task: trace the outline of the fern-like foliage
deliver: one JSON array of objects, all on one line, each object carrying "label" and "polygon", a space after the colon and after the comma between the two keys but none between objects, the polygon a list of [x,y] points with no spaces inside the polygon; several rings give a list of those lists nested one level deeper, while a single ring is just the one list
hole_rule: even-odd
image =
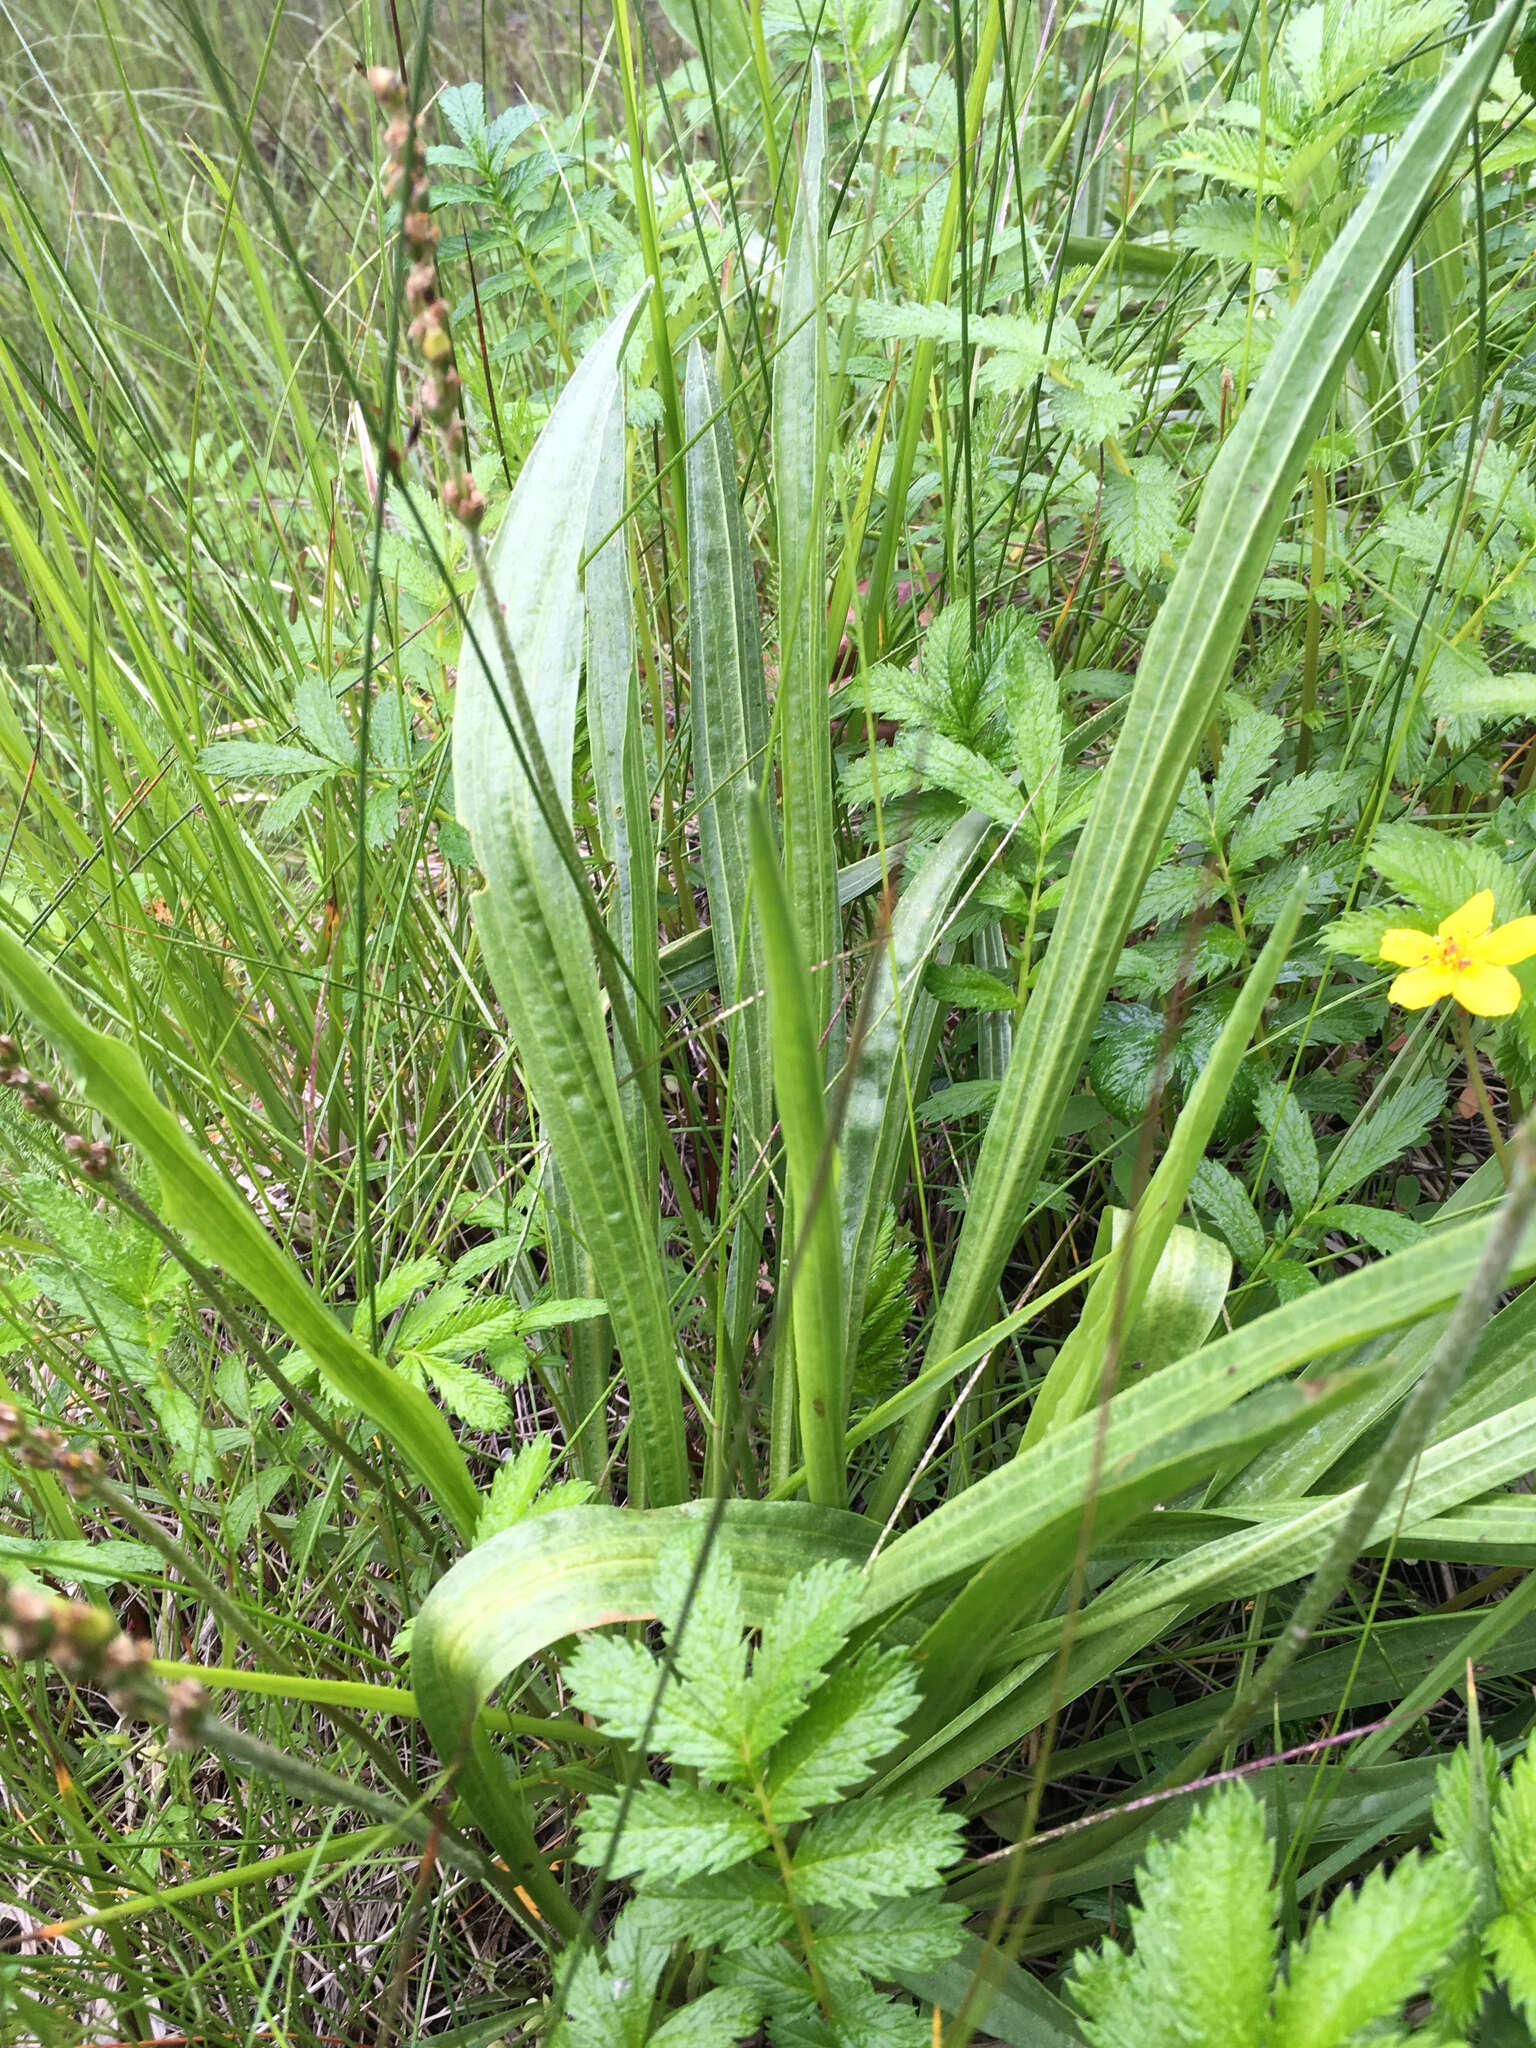
[{"label": "fern-like foliage", "polygon": [[1343,1893],[1290,1955],[1278,1981],[1273,1849],[1261,1804],[1239,1784],[1217,1794],[1174,1841],[1151,1847],[1140,1880],[1140,1910],[1133,1913],[1134,1951],[1109,1946],[1078,1958],[1071,1983],[1084,2017],[1084,2032],[1096,2048],[1343,2048],[1399,2014],[1403,2006],[1454,1954],[1475,1895],[1471,1877],[1458,1859],[1448,1855],[1406,1856],[1389,1874],[1377,1869],[1356,1891]]},{"label": "fern-like foliage", "polygon": [[[915,2048],[928,2026],[916,2009],[875,1988],[894,1966],[932,1968],[959,1946],[961,1912],[940,1894],[941,1873],[960,1853],[959,1823],[936,1798],[856,1796],[915,1708],[918,1686],[906,1652],[872,1646],[842,1657],[859,1609],[859,1578],[851,1568],[829,1563],[792,1578],[753,1646],[736,1577],[727,1557],[701,1554],[691,1533],[667,1546],[659,1565],[653,1601],[668,1638],[665,1658],[629,1637],[591,1635],[565,1667],[576,1705],[626,1742],[667,1759],[669,1782],[645,1775],[627,1790],[590,1799],[575,1852],[579,1861],[633,1881],[638,1896],[616,1923],[605,1964],[589,1954],[572,1973],[554,2035],[561,2048],[636,2048],[645,2041],[725,2044],[761,2023],[782,2048]],[[674,1943],[712,1952],[713,1990],[669,2016],[654,1999],[665,1957]]]}]

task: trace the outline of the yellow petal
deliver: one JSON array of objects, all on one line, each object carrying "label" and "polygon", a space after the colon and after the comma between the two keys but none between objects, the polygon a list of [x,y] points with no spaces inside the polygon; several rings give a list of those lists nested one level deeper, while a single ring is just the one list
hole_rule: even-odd
[{"label": "yellow petal", "polygon": [[1389,991],[1389,1000],[1405,1008],[1420,1009],[1452,993],[1458,983],[1454,970],[1441,965],[1411,967],[1396,977]]},{"label": "yellow petal", "polygon": [[1520,983],[1506,967],[1495,965],[1474,965],[1455,975],[1453,993],[1461,1007],[1478,1016],[1491,1017],[1509,1015],[1518,1008],[1522,995]]},{"label": "yellow petal", "polygon": [[1461,946],[1480,938],[1490,929],[1494,913],[1493,891],[1486,889],[1477,893],[1455,912],[1441,922],[1437,929],[1440,937],[1453,939]]},{"label": "yellow petal", "polygon": [[1510,966],[1536,954],[1536,916],[1526,916],[1497,927],[1475,943],[1471,950],[1477,960],[1493,965]]},{"label": "yellow petal", "polygon": [[1379,949],[1380,957],[1384,962],[1405,967],[1422,965],[1437,948],[1435,938],[1421,931],[1405,928],[1394,928],[1386,931],[1382,936]]}]

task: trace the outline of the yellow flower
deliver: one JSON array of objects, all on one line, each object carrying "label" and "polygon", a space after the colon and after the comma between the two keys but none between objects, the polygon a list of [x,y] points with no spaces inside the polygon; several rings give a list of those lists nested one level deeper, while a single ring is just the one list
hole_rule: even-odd
[{"label": "yellow flower", "polygon": [[1380,946],[1380,958],[1405,970],[1396,977],[1389,992],[1390,1000],[1409,1009],[1421,1009],[1448,995],[1471,1014],[1487,1017],[1509,1015],[1521,1004],[1523,990],[1509,967],[1536,954],[1536,916],[1525,916],[1493,929],[1494,899],[1491,890],[1483,890],[1439,924],[1436,934],[1404,928],[1385,931]]}]

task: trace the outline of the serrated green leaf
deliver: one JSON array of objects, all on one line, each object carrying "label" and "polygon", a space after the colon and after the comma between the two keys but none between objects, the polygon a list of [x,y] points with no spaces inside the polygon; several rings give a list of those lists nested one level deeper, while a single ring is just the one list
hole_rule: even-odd
[{"label": "serrated green leaf", "polygon": [[1455,1953],[1436,1979],[1433,1988],[1437,2009],[1453,2024],[1465,2026],[1477,2016],[1486,1977],[1482,1951],[1483,1934],[1500,1903],[1491,1850],[1492,1788],[1499,1780],[1499,1746],[1488,1739],[1476,1755],[1468,1744],[1459,1745],[1436,1772],[1436,1791],[1432,1806],[1437,1851],[1460,1862],[1470,1876],[1474,1890],[1474,1907],[1462,1930]]},{"label": "serrated green leaf", "polygon": [[1326,1165],[1319,1196],[1327,1204],[1358,1187],[1374,1173],[1400,1159],[1409,1148],[1419,1142],[1433,1117],[1445,1107],[1445,1083],[1430,1076],[1403,1085],[1358,1122],[1340,1141]]},{"label": "serrated green leaf", "polygon": [[1279,1988],[1275,2003],[1274,2048],[1343,2048],[1360,2030],[1394,2015],[1451,1953],[1472,1896],[1471,1878],[1448,1858],[1403,1857],[1389,1877],[1378,1867],[1357,1890],[1339,1897],[1302,1946],[1291,1951],[1289,1977]]},{"label": "serrated green leaf", "polygon": [[[553,1455],[552,1437],[541,1432],[517,1448],[495,1473],[476,1531],[476,1543],[484,1542],[532,1515],[578,1504],[591,1497],[593,1490],[589,1483],[578,1479],[545,1486]],[[587,1711],[601,1712],[595,1706]]]},{"label": "serrated green leaf", "polygon": [[794,1576],[761,1634],[746,1695],[746,1728],[751,1754],[762,1758],[802,1716],[827,1678],[828,1668],[851,1634],[862,1602],[862,1587],[857,1573],[833,1560]]},{"label": "serrated green leaf", "polygon": [[1071,1997],[1084,2016],[1083,2028],[1086,2039],[1096,2048],[1185,2048],[1174,2015],[1146,2002],[1141,1975],[1130,1954],[1110,1941],[1095,1949],[1080,1949],[1066,1984]]},{"label": "serrated green leaf", "polygon": [[1041,645],[1032,627],[1009,637],[1004,654],[1003,693],[1015,764],[1021,772],[1025,792],[1037,803],[1042,801],[1059,770],[1062,746],[1060,687],[1049,652]]},{"label": "serrated green leaf", "polygon": [[1234,715],[1221,754],[1221,761],[1208,794],[1213,829],[1218,839],[1224,840],[1268,773],[1284,734],[1278,718],[1245,707]]},{"label": "serrated green leaf", "polygon": [[767,1829],[737,1801],[714,1788],[676,1783],[665,1786],[646,1780],[635,1787],[624,1812],[622,1794],[595,1794],[586,1810],[576,1858],[585,1865],[605,1865],[613,1875],[632,1876],[645,1883],[681,1881],[724,1870],[748,1859],[768,1844]]},{"label": "serrated green leaf", "polygon": [[419,1369],[431,1383],[450,1412],[473,1428],[490,1431],[506,1427],[511,1411],[506,1391],[493,1381],[450,1358],[431,1353],[409,1352],[401,1354],[400,1363],[405,1370]]},{"label": "serrated green leaf", "polygon": [[692,2000],[665,2020],[648,2038],[652,2048],[730,2048],[754,2030],[762,2013],[758,2002],[743,1986],[716,1987]]},{"label": "serrated green leaf", "polygon": [[329,774],[334,765],[321,755],[300,748],[265,742],[228,740],[212,742],[200,751],[199,763],[207,773],[238,778],[250,776],[308,776],[316,773]]},{"label": "serrated green leaf", "polygon": [[1500,1894],[1507,1910],[1533,1912],[1536,1907],[1536,1737],[1532,1738],[1525,1752],[1516,1758],[1500,1790],[1496,1805],[1492,1842],[1494,1863]]},{"label": "serrated green leaf", "polygon": [[356,748],[352,733],[336,695],[319,676],[309,675],[300,682],[295,693],[295,717],[304,737],[316,751],[339,766],[350,767],[356,760]]},{"label": "serrated green leaf", "polygon": [[1424,1226],[1411,1217],[1401,1213],[1362,1205],[1345,1203],[1329,1205],[1311,1217],[1309,1227],[1318,1233],[1342,1231],[1382,1253],[1394,1253],[1410,1249],[1424,1238]]},{"label": "serrated green leaf", "polygon": [[1227,850],[1232,868],[1245,874],[1296,846],[1299,839],[1326,818],[1339,802],[1340,786],[1336,777],[1324,770],[1293,777],[1260,799],[1238,823]]},{"label": "serrated green leaf", "polygon": [[773,1753],[767,1789],[777,1822],[795,1822],[866,1781],[876,1762],[894,1747],[918,1703],[918,1685],[910,1658],[900,1652],[871,1649],[833,1674]]},{"label": "serrated green leaf", "polygon": [[1511,2002],[1522,2014],[1528,2027],[1536,2026],[1536,1916],[1527,1910],[1498,1915],[1487,1930],[1486,1945],[1497,1976],[1504,1985]]},{"label": "serrated green leaf", "polygon": [[1402,923],[1402,911],[1391,907],[1347,911],[1326,926],[1320,935],[1320,943],[1326,952],[1341,954],[1378,964],[1382,939],[1386,931]]},{"label": "serrated green leaf", "polygon": [[1281,1086],[1274,1076],[1266,1073],[1258,1077],[1254,1101],[1260,1120],[1272,1141],[1272,1162],[1297,1218],[1308,1214],[1317,1197],[1320,1184],[1320,1165],[1316,1141],[1309,1120],[1292,1094]]},{"label": "serrated green leaf", "polygon": [[779,1872],[746,1862],[731,1868],[649,1896],[648,1901],[656,1916],[656,1925],[672,1940],[686,1940],[695,1950],[712,1945],[728,1950],[751,1948],[779,1940],[791,1932],[793,1917]]},{"label": "serrated green leaf", "polygon": [[1018,1006],[1018,993],[1010,984],[983,968],[967,963],[936,964],[928,968],[924,978],[925,991],[946,1009],[989,1013],[1014,1011]]},{"label": "serrated green leaf", "polygon": [[945,1902],[942,1893],[921,1893],[864,1911],[841,1910],[826,1914],[816,1925],[813,1954],[831,1982],[851,1982],[859,1973],[888,1979],[896,1969],[926,1970],[935,1968],[959,1949],[965,1910],[962,1904]]},{"label": "serrated green leaf", "polygon": [[907,1795],[849,1800],[809,1823],[794,1852],[792,1882],[797,1895],[807,1903],[856,1908],[934,1888],[945,1868],[959,1857],[962,1843],[960,1816],[946,1811],[938,1800]]},{"label": "serrated green leaf", "polygon": [[748,1713],[747,1649],[742,1595],[730,1557],[717,1549],[704,1554],[692,1535],[676,1538],[662,1550],[656,1574],[656,1609],[668,1632],[668,1648],[676,1681],[664,1693],[652,1734],[652,1746],[722,1782],[747,1781],[754,1768],[747,1737]]},{"label": "serrated green leaf", "polygon": [[1196,1168],[1191,1182],[1189,1198],[1192,1207],[1209,1219],[1237,1256],[1249,1267],[1257,1264],[1265,1249],[1266,1233],[1245,1187],[1230,1170],[1213,1160],[1205,1159]]},{"label": "serrated green leaf", "polygon": [[443,1276],[442,1262],[433,1255],[427,1254],[393,1267],[379,1279],[374,1292],[373,1303],[375,1314],[381,1320],[391,1315],[421,1289],[431,1286]]},{"label": "serrated green leaf", "polygon": [[1274,1857],[1262,1805],[1242,1786],[1214,1795],[1174,1840],[1151,1844],[1138,1877],[1139,1907],[1133,1915],[1137,1946],[1132,1959],[1112,1960],[1119,1952],[1106,1949],[1104,1960],[1078,1967],[1072,1994],[1090,2017],[1089,2038],[1106,2048],[1132,2048],[1148,2036],[1126,2027],[1154,2028],[1153,2038],[1179,2042],[1185,2048],[1260,2048],[1277,1953],[1272,1884]]},{"label": "serrated green leaf", "polygon": [[402,1353],[413,1352],[460,1362],[502,1338],[518,1334],[527,1327],[525,1312],[518,1305],[489,1296],[475,1296],[464,1283],[448,1282],[406,1311],[392,1334],[392,1348]]},{"label": "serrated green leaf", "polygon": [[1113,469],[1106,470],[1102,501],[1102,514],[1108,547],[1134,574],[1145,577],[1160,566],[1163,555],[1172,549],[1180,529],[1181,492],[1176,473],[1156,455],[1138,458],[1128,475]]},{"label": "serrated green leaf", "polygon": [[1025,812],[1025,800],[1011,782],[987,758],[941,732],[926,730],[902,735],[897,744],[899,754],[925,783],[945,789],[968,807],[979,811],[1006,830],[1016,827]]},{"label": "serrated green leaf", "polygon": [[327,775],[313,775],[297,779],[270,799],[261,815],[260,828],[264,836],[274,837],[290,829],[310,803],[327,785],[331,778]]},{"label": "serrated green leaf", "polygon": [[[1497,917],[1501,920],[1524,914],[1527,909],[1512,871],[1491,846],[1453,839],[1429,827],[1402,820],[1377,827],[1366,858],[1374,870],[1433,923],[1445,918],[1485,887],[1494,892]],[[1412,926],[1421,920],[1400,914],[1396,922]]]}]

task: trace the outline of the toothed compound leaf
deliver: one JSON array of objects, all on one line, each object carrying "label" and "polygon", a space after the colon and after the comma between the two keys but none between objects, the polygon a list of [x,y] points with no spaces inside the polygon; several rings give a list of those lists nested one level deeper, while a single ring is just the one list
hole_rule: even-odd
[{"label": "toothed compound leaf", "polygon": [[624,1638],[593,1633],[583,1640],[565,1662],[566,1677],[576,1706],[602,1723],[607,1732],[636,1744],[648,1731],[657,1694],[663,1682],[663,1667],[642,1644]]},{"label": "toothed compound leaf", "polygon": [[1518,2009],[1529,2028],[1536,2029],[1536,1916],[1527,1911],[1501,1914],[1493,1921],[1486,1934],[1486,1946],[1497,1976],[1503,1981],[1510,2003]]},{"label": "toothed compound leaf", "polygon": [[589,1948],[569,1972],[563,2011],[549,2035],[554,2048],[639,2048],[645,2040],[658,1978],[668,1956],[668,1942],[658,1934],[648,1904],[637,1901],[622,1912],[611,1930],[605,1959]]},{"label": "toothed compound leaf", "polygon": [[858,1908],[935,1887],[942,1871],[960,1855],[960,1822],[936,1801],[915,1796],[851,1800],[809,1823],[794,1854],[792,1884],[805,1903]]},{"label": "toothed compound leaf", "polygon": [[817,1694],[809,1709],[774,1752],[768,1782],[775,1816],[781,1821],[799,1820],[861,1783],[884,1754],[892,1748],[917,1704],[917,1682],[909,1658],[899,1651],[870,1651],[834,1675]]},{"label": "toothed compound leaf", "polygon": [[474,1537],[478,1543],[535,1515],[582,1504],[592,1496],[594,1489],[589,1482],[575,1478],[546,1485],[553,1454],[552,1438],[542,1432],[523,1445],[496,1471]]},{"label": "toothed compound leaf", "polygon": [[1532,1737],[1525,1753],[1515,1760],[1500,1791],[1493,1821],[1493,1861],[1503,1905],[1509,1910],[1536,1907],[1536,1736]]},{"label": "toothed compound leaf", "polygon": [[1138,1883],[1140,1906],[1132,1915],[1137,1944],[1132,1958],[1080,1966],[1073,1993],[1091,2018],[1090,2039],[1106,2048],[1137,2048],[1166,2039],[1189,2048],[1260,2048],[1276,1955],[1272,1880],[1274,1857],[1262,1805],[1241,1786],[1215,1795],[1174,1840],[1151,1844]]},{"label": "toothed compound leaf", "polygon": [[1218,837],[1226,837],[1269,771],[1269,766],[1284,734],[1279,720],[1269,714],[1244,709],[1233,718],[1209,796],[1213,826]]},{"label": "toothed compound leaf", "polygon": [[1382,1168],[1398,1161],[1423,1135],[1433,1117],[1444,1107],[1445,1082],[1428,1077],[1402,1086],[1355,1125],[1341,1140],[1325,1167],[1320,1196],[1326,1204],[1354,1190]]},{"label": "toothed compound leaf", "polygon": [[720,1987],[703,1994],[667,2019],[650,2037],[652,2048],[727,2048],[753,2031],[760,2018],[760,2008],[749,1992],[739,1987]]},{"label": "toothed compound leaf", "polygon": [[715,1946],[727,1951],[774,1943],[790,1934],[794,1922],[778,1872],[749,1862],[680,1885],[665,1892],[647,1895],[659,1925],[671,1939],[686,1939],[693,1947]]},{"label": "toothed compound leaf", "polygon": [[1062,743],[1060,688],[1050,656],[1032,632],[1015,634],[1008,643],[1003,660],[1003,697],[1012,743],[1014,762],[1021,772],[1026,793],[1036,801],[1059,765]]},{"label": "toothed compound leaf", "polygon": [[792,1578],[760,1637],[747,1690],[747,1723],[752,1755],[760,1757],[773,1747],[806,1711],[815,1693],[826,1682],[828,1668],[847,1640],[858,1614],[862,1590],[858,1574],[849,1566],[831,1560]]},{"label": "toothed compound leaf", "polygon": [[1289,1978],[1277,1993],[1274,2048],[1343,2048],[1360,2030],[1395,2015],[1450,1955],[1473,1896],[1472,1880],[1462,1868],[1446,1858],[1406,1857],[1389,1876],[1378,1870],[1371,1872],[1356,1892],[1341,1895],[1301,1947],[1291,1952]]},{"label": "toothed compound leaf", "polygon": [[827,1979],[841,1984],[854,1982],[859,1974],[889,1979],[896,1971],[932,1969],[953,1955],[961,1945],[965,1910],[962,1905],[945,1901],[941,1894],[925,1893],[864,1911],[843,1910],[826,1914],[815,1927],[814,1954]]},{"label": "toothed compound leaf", "polygon": [[1255,1085],[1255,1103],[1260,1120],[1272,1140],[1272,1163],[1297,1217],[1305,1215],[1316,1201],[1320,1180],[1319,1154],[1310,1122],[1293,1095],[1285,1090],[1273,1074],[1261,1073]]},{"label": "toothed compound leaf", "polygon": [[1134,573],[1143,577],[1160,566],[1164,553],[1171,550],[1179,532],[1180,490],[1176,473],[1157,456],[1146,456],[1135,463],[1129,475],[1108,469],[1104,479],[1102,514],[1108,547]]},{"label": "toothed compound leaf", "polygon": [[584,1864],[606,1866],[613,1875],[632,1876],[643,1883],[670,1883],[728,1869],[754,1855],[768,1843],[767,1831],[762,1822],[720,1790],[674,1783],[664,1787],[648,1780],[636,1787],[625,1808],[622,1794],[597,1794],[588,1804],[577,1857]]},{"label": "toothed compound leaf", "polygon": [[667,1687],[650,1737],[651,1747],[723,1781],[744,1781],[749,1774],[747,1651],[744,1614],[739,1587],[730,1561],[718,1551],[709,1555],[700,1569],[698,1543],[688,1537],[667,1545],[658,1563],[656,1607],[668,1630],[668,1647],[676,1682]]},{"label": "toothed compound leaf", "polygon": [[1185,2048],[1172,2015],[1147,2005],[1143,1977],[1134,1958],[1117,1945],[1107,1941],[1100,1950],[1079,1951],[1068,1987],[1073,2001],[1083,2015],[1083,2032],[1094,2048]]},{"label": "toothed compound leaf", "polygon": [[1189,1201],[1196,1213],[1213,1225],[1239,1259],[1251,1267],[1262,1257],[1266,1241],[1264,1228],[1244,1186],[1230,1171],[1215,1160],[1201,1159],[1190,1184]]},{"label": "toothed compound leaf", "polygon": [[1324,820],[1340,801],[1340,786],[1337,778],[1326,770],[1294,777],[1260,799],[1233,831],[1228,854],[1233,869],[1248,872],[1294,847],[1300,838]]},{"label": "toothed compound leaf", "polygon": [[1498,1891],[1504,1909],[1488,1929],[1487,1945],[1497,1973],[1505,1982],[1510,1999],[1531,2026],[1536,2027],[1536,1740],[1534,1736],[1525,1753],[1516,1759],[1500,1791],[1493,1820],[1492,1851]]},{"label": "toothed compound leaf", "polygon": [[1521,899],[1514,875],[1491,846],[1453,840],[1439,831],[1401,819],[1377,827],[1367,857],[1377,874],[1411,903],[1422,917],[1399,916],[1398,923],[1409,924],[1446,917],[1485,887],[1493,890],[1499,920],[1523,914],[1529,906]]}]

